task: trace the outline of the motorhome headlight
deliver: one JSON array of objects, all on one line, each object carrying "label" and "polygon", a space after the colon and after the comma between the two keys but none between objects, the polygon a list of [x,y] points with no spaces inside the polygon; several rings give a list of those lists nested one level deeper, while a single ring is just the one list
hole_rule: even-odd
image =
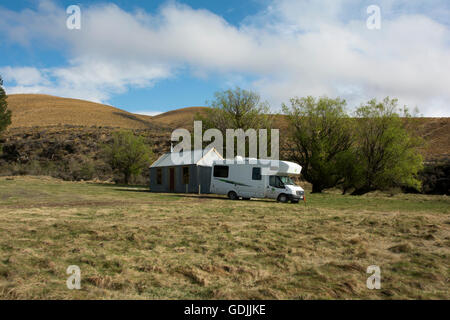
[{"label": "motorhome headlight", "polygon": [[298,191],[295,193],[299,196],[303,196],[304,195],[304,191]]}]

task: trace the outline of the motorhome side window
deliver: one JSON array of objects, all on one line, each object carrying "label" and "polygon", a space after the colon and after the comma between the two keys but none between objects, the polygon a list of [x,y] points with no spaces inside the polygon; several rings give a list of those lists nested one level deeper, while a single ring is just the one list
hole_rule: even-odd
[{"label": "motorhome side window", "polygon": [[273,187],[280,188],[284,185],[283,184],[279,177],[277,176],[270,176],[269,181],[269,185]]},{"label": "motorhome side window", "polygon": [[260,180],[262,179],[261,174],[261,168],[259,167],[254,167],[252,170],[252,180]]},{"label": "motorhome side window", "polygon": [[227,166],[222,166],[218,165],[220,166],[214,166],[214,177],[227,178],[229,173],[229,167]]},{"label": "motorhome side window", "polygon": [[158,181],[156,181],[158,185],[161,185],[162,183],[162,170],[161,168],[157,168],[157,175],[156,180]]}]

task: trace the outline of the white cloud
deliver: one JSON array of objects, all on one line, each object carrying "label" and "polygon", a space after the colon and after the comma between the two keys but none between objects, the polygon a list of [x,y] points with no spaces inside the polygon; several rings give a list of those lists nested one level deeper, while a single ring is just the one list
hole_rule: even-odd
[{"label": "white cloud", "polygon": [[156,116],[161,114],[165,112],[162,111],[138,111],[133,113],[143,115],[150,116]]},{"label": "white cloud", "polygon": [[[223,18],[205,10],[197,10],[172,2],[165,5],[154,16],[143,11],[127,12],[114,5],[106,4],[82,8],[82,27],[81,31],[67,30],[61,20],[66,13],[52,2],[43,1],[36,11],[26,10],[19,13],[0,11],[0,27],[4,29],[9,40],[30,46],[36,41],[45,41],[54,46],[58,44],[71,57],[67,66],[40,70],[30,68],[8,69],[4,78],[17,83],[7,91],[43,92],[106,102],[111,96],[125,92],[130,87],[147,87],[161,79],[175,77],[179,70],[188,70],[194,76],[204,76],[213,73],[232,79],[253,78],[248,86],[259,91],[277,109],[292,96],[319,95],[343,96],[353,106],[374,97],[392,96],[413,107],[417,105],[426,116],[450,116],[450,92],[447,87],[450,82],[450,29],[440,18],[433,19],[437,10],[432,6],[422,7],[419,0],[403,1],[382,0],[382,30],[372,31],[367,29],[365,8],[372,3],[362,0],[333,0],[313,1],[280,0],[274,2],[265,10],[254,16],[246,18],[239,27],[228,24]],[[446,1],[437,0],[433,4],[443,6],[443,12],[448,12]]]},{"label": "white cloud", "polygon": [[28,86],[33,85],[39,83],[44,84],[48,84],[50,83],[45,77],[42,72],[35,68],[29,67],[19,67],[13,68],[9,67],[0,68],[0,72],[4,78],[15,82],[17,86]]},{"label": "white cloud", "polygon": [[70,97],[88,100],[101,103],[107,101],[114,95],[126,92],[128,87],[148,87],[153,85],[154,81],[164,78],[169,77],[169,72],[163,67],[154,66],[150,67],[132,63],[121,65],[107,63],[103,63],[82,58],[84,59],[71,61],[70,66],[61,68],[51,68],[43,70],[39,70],[35,68],[12,68],[10,67],[0,68],[0,72],[6,81],[14,81],[15,85],[7,88],[7,92],[11,94],[18,93],[44,93],[66,97]]}]

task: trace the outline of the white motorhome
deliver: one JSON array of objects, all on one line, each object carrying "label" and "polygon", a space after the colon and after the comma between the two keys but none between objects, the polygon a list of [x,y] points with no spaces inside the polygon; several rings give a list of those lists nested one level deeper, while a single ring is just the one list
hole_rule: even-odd
[{"label": "white motorhome", "polygon": [[234,161],[220,160],[213,161],[213,168],[211,174],[211,178],[210,193],[227,195],[230,199],[235,200],[241,198],[247,200],[251,198],[268,198],[275,199],[280,202],[288,202],[297,203],[304,198],[304,189],[296,185],[290,177],[300,175],[301,170],[301,166],[295,163],[286,161],[276,161],[276,166],[272,166],[268,165],[269,160],[262,160],[237,157]]}]

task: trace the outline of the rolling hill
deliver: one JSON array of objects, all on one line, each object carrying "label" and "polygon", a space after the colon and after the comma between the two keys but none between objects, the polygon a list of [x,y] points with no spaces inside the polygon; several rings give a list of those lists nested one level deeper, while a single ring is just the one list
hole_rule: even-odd
[{"label": "rolling hill", "polygon": [[121,109],[111,106],[78,99],[63,98],[49,95],[39,94],[14,94],[8,96],[8,107],[12,112],[12,123],[10,128],[16,128],[58,126],[62,125],[83,126],[114,127],[128,129],[173,129],[181,127],[187,128],[191,128],[193,123],[194,118],[197,113],[204,114],[207,107],[189,107],[171,111],[155,116],[150,116],[131,113]]},{"label": "rolling hill", "polygon": [[21,127],[70,125],[79,126],[104,126],[117,127],[131,129],[153,129],[158,127],[149,116],[139,115],[127,112],[123,110],[110,106],[82,100],[57,97],[48,95],[34,94],[17,94],[8,96],[8,107],[13,113],[11,128]]},{"label": "rolling hill", "polygon": [[[8,96],[8,107],[13,112],[12,125],[8,128],[23,131],[30,127],[64,126],[99,127],[108,127],[141,130],[148,130],[159,133],[168,133],[177,128],[192,129],[194,117],[197,113],[204,114],[207,109],[206,107],[190,107],[174,110],[155,116],[148,116],[135,114],[110,106],[82,100],[64,98],[47,95],[35,94],[17,94]],[[445,160],[450,159],[450,118],[419,118],[417,122],[417,133],[427,141],[423,151],[427,160]],[[280,129],[282,136],[287,128],[286,119],[281,115],[276,115],[274,119],[275,127]]]},{"label": "rolling hill", "polygon": [[161,114],[153,117],[152,120],[159,124],[168,126],[174,129],[177,128],[186,128],[188,129],[193,127],[193,123],[195,116],[197,113],[201,114],[205,114],[207,107],[188,107],[186,108],[178,109]]}]

